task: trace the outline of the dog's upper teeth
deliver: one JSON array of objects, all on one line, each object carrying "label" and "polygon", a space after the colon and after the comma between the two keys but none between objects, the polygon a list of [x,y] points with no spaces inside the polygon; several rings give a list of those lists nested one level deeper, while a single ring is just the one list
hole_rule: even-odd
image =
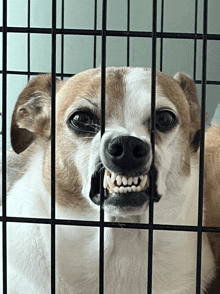
[{"label": "dog's upper teeth", "polygon": [[133,180],[133,182],[136,186],[138,183],[138,177],[134,177]]},{"label": "dog's upper teeth", "polygon": [[110,188],[110,192],[111,191],[114,189],[115,185],[112,183],[109,175],[107,175],[106,179],[107,177],[107,182]]},{"label": "dog's upper teeth", "polygon": [[117,177],[116,175],[116,181],[118,186],[120,186],[122,182],[122,177],[118,175]]},{"label": "dog's upper teeth", "polygon": [[133,178],[131,177],[129,177],[127,183],[127,185],[131,186],[133,181]]},{"label": "dog's upper teeth", "polygon": [[126,178],[127,177],[122,177],[122,182],[124,186],[127,185],[127,181],[128,182]]},{"label": "dog's upper teeth", "polygon": [[108,184],[107,177],[108,177],[106,169],[105,172],[103,182],[103,186],[106,190]]},{"label": "dog's upper teeth", "polygon": [[116,174],[112,172],[111,175],[111,182],[114,183],[116,178]]},{"label": "dog's upper teeth", "polygon": [[143,177],[143,178],[139,185],[140,185],[140,186],[142,190],[145,186],[147,182],[148,176],[146,175],[144,176]]}]

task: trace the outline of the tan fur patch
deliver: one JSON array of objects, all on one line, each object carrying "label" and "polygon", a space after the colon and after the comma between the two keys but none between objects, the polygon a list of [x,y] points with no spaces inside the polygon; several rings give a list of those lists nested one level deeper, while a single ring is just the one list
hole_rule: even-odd
[{"label": "tan fur patch", "polygon": [[[188,175],[190,170],[190,153],[191,155],[190,145],[191,120],[189,113],[190,113],[189,109],[189,105],[186,98],[184,97],[184,93],[181,89],[177,82],[173,78],[166,75],[160,72],[157,72],[157,82],[159,86],[157,89],[157,95],[161,95],[166,97],[170,99],[170,100],[176,107],[181,119],[180,126],[180,133],[181,131],[179,146],[180,144],[182,150],[184,154],[184,158],[182,158],[182,167],[180,171],[180,175]],[[196,132],[197,128],[193,131]]]},{"label": "tan fur patch", "polygon": [[[205,209],[204,214],[204,225],[212,227],[220,227],[220,125],[214,125],[208,129],[205,135],[205,150],[204,173],[204,205]],[[215,259],[217,266],[217,275],[210,288],[207,293],[212,294],[219,293],[220,285],[220,233],[207,233]]]},{"label": "tan fur patch", "polygon": [[[65,148],[65,154],[71,154],[72,150],[79,148],[82,148],[82,142],[83,138],[79,138],[73,133],[74,140],[65,137],[64,127],[66,124],[66,113],[68,109],[74,110],[76,106],[81,107],[85,104],[84,97],[97,105],[97,111],[101,117],[101,70],[98,68],[81,73],[69,79],[61,88],[57,96],[57,119],[56,123],[57,161],[56,165],[57,169],[56,175],[57,195],[57,199],[58,203],[64,206],[75,205],[78,203],[79,208],[85,211],[89,210],[90,205],[81,195],[82,186],[79,173],[73,162],[71,164],[68,162],[64,162],[69,158],[63,159],[62,148]],[[106,73],[106,116],[110,116],[114,108],[115,102],[123,98],[124,93],[123,80],[123,70],[107,68]],[[48,177],[48,170],[50,170],[50,164],[46,160],[44,173],[46,180],[46,185],[50,190],[50,177]],[[62,164],[58,163],[63,160]],[[49,156],[51,152],[47,152]]]}]

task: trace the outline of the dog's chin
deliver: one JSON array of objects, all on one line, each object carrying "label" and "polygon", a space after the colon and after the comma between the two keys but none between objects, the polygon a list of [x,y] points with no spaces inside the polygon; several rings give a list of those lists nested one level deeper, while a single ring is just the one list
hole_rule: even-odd
[{"label": "dog's chin", "polygon": [[[152,197],[151,192],[151,186],[149,182],[149,176],[150,172],[146,175],[138,178],[135,187],[134,183],[129,186],[125,184],[118,187],[118,185],[113,185],[108,181],[106,180],[107,174],[112,172],[105,170],[105,175],[102,168],[101,168],[93,173],[91,180],[90,198],[93,203],[99,206],[102,205],[105,211],[112,216],[132,216],[139,215],[143,214],[146,210],[150,201],[150,197],[154,202],[158,202],[161,197],[157,191],[157,184],[156,186],[155,193]],[[100,190],[104,180],[104,193],[103,198],[101,201]],[[145,182],[143,187],[143,181]]]},{"label": "dog's chin", "polygon": [[[111,215],[112,216],[120,216],[139,215],[143,213],[146,209],[148,206],[149,201],[149,197],[145,191],[133,193],[135,192],[127,193],[109,193],[108,189],[104,189],[104,198],[103,205],[105,212]],[[101,204],[100,194],[96,194],[91,200],[97,205]]]}]

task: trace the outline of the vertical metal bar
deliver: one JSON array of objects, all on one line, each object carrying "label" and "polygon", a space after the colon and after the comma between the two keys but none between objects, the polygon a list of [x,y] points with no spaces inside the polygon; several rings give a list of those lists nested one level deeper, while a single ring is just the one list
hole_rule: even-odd
[{"label": "vertical metal bar", "polygon": [[52,54],[51,59],[52,64],[51,71],[51,82],[52,80],[51,88],[52,86],[51,93],[51,294],[55,294],[55,191],[55,184],[56,178],[55,174],[56,170],[55,165],[55,157],[56,159],[55,150],[56,142],[55,138],[56,132],[56,112],[55,114],[56,108],[56,0],[52,0],[52,46],[51,50]]},{"label": "vertical metal bar", "polygon": [[[197,40],[195,37],[194,44],[194,60],[193,75],[193,79],[196,80],[196,70],[197,54]],[[195,35],[197,34],[197,29],[198,13],[198,0],[195,0],[195,23],[194,27]]]},{"label": "vertical metal bar", "polygon": [[[160,42],[160,71],[162,71],[163,63],[163,37],[161,37]],[[163,33],[164,21],[164,0],[161,0],[161,33]]]},{"label": "vertical metal bar", "polygon": [[[130,32],[130,0],[127,0],[127,32]],[[129,66],[130,62],[130,38],[131,37],[127,36],[127,66]]]},{"label": "vertical metal bar", "polygon": [[[97,46],[97,37],[95,33],[94,37],[94,41],[93,56],[94,56],[93,61],[93,67],[96,68],[96,62]],[[97,0],[95,0],[94,3],[94,31],[98,30],[97,29]]]},{"label": "vertical metal bar", "polygon": [[[152,166],[154,166],[155,143],[155,97],[156,91],[155,93],[156,87],[156,42],[157,20],[157,0],[153,0],[152,23],[152,61],[151,84],[151,139],[152,153],[153,157]],[[150,181],[150,190],[151,192],[149,204],[149,228],[148,239],[149,237],[148,244],[148,294],[152,294],[152,276],[153,254],[153,223],[154,205],[151,197],[155,195],[155,178],[154,167],[153,170],[152,174],[151,172]]]},{"label": "vertical metal bar", "polygon": [[202,70],[202,86],[201,107],[202,105],[201,112],[201,134],[200,151],[200,155],[199,178],[199,191],[198,214],[198,223],[197,246],[197,262],[196,283],[196,294],[200,294],[201,290],[201,269],[202,247],[202,232],[203,210],[203,188],[204,166],[204,144],[205,122],[205,118],[206,96],[206,86],[207,52],[207,31],[208,9],[208,1],[204,0],[203,5],[203,54],[202,63],[203,61]]},{"label": "vertical metal bar", "polygon": [[2,235],[2,250],[3,254],[2,258],[3,266],[3,283],[2,285],[4,294],[7,294],[7,235],[6,202],[6,179],[7,181],[6,172],[7,163],[6,159],[7,141],[7,120],[6,122],[7,116],[7,0],[3,0],[3,8],[2,13],[3,21],[2,34],[3,38],[2,40],[3,46],[2,65],[3,63],[2,72],[2,171],[3,169],[2,176]]},{"label": "vertical metal bar", "polygon": [[[27,64],[28,78],[28,82],[30,79],[30,34],[28,31],[27,46]],[[28,0],[28,29],[30,29],[30,7],[31,3],[30,5],[31,0]]]},{"label": "vertical metal bar", "polygon": [[[101,73],[101,135],[102,137],[105,131],[105,100],[106,78],[106,32],[107,10],[107,0],[103,0],[102,5],[102,52]],[[104,212],[103,208],[104,198],[104,191],[101,179],[100,184],[100,240],[99,273],[99,294],[103,294],[104,292]],[[104,171],[103,170],[101,177],[103,180],[103,175]]]},{"label": "vertical metal bar", "polygon": [[[64,35],[62,32],[61,37],[61,80],[63,80],[64,72]],[[61,23],[61,28],[63,31],[64,27],[64,11],[65,13],[64,8],[64,0],[62,0],[62,6],[61,10],[62,8]]]}]

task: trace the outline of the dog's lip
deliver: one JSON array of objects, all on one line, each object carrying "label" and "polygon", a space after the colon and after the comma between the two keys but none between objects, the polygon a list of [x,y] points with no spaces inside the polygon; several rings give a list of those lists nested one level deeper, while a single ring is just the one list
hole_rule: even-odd
[{"label": "dog's lip", "polygon": [[[92,201],[97,205],[101,205],[100,193],[100,189],[102,189],[103,184],[104,184],[104,203],[102,204],[108,205],[108,204],[117,206],[119,205],[121,206],[125,204],[127,206],[141,206],[148,201],[151,196],[152,201],[157,202],[161,199],[161,195],[159,195],[157,191],[157,187],[156,186],[155,193],[152,197],[151,192],[150,184],[148,183],[145,185],[144,190],[142,187],[141,191],[128,191],[121,193],[119,192],[121,191],[115,192],[116,191],[110,189],[110,187],[105,187],[106,183],[103,183],[103,181],[105,176],[104,171],[105,173],[105,169],[102,164],[99,164],[99,168],[93,173],[91,180],[91,187],[89,196]],[[153,170],[151,168],[149,172],[147,175],[148,179],[149,179],[151,171]],[[112,173],[108,169],[107,172]],[[118,200],[117,199],[121,201],[115,201],[113,200]],[[124,199],[124,201],[122,200],[120,199]],[[137,201],[139,198],[139,202]],[[156,173],[156,168],[155,171]],[[141,178],[139,181],[140,182]]]}]

